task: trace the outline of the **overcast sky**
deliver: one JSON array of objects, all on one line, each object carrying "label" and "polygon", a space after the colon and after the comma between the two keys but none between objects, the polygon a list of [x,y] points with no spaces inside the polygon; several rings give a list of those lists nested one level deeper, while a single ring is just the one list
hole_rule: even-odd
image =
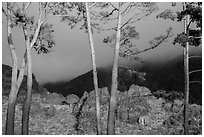
[{"label": "overcast sky", "polygon": [[[88,39],[88,35],[83,30],[79,30],[78,27],[72,29],[65,23],[60,22],[60,17],[54,17],[50,15],[47,22],[54,24],[54,37],[56,44],[56,46],[51,53],[47,54],[42,54],[38,55],[33,49],[32,52],[32,66],[33,72],[36,76],[38,81],[42,83],[50,81],[66,80],[71,79],[90,70],[92,68],[91,63],[90,49]],[[172,8],[170,3],[158,3],[159,11],[147,17],[140,21],[135,23],[136,30],[140,33],[140,39],[136,41],[137,47],[142,50],[148,47],[148,41],[153,39],[154,37],[162,34],[166,34],[166,30],[171,26],[175,35],[183,30],[183,23],[181,22],[179,23],[167,20],[160,19],[156,19],[156,15],[161,12],[168,8],[170,8],[176,11],[180,11],[182,8],[181,3]],[[183,53],[183,49],[177,45],[172,45],[173,37],[166,42],[156,49],[145,53],[141,55],[141,59],[147,62],[165,62],[174,58],[175,58]],[[113,48],[106,44],[102,42],[104,37],[113,33],[111,32],[107,32],[103,33],[94,33],[94,43],[96,54],[97,67],[105,67],[110,65],[113,61]],[[12,29],[12,32],[14,45],[16,46],[16,52],[17,52],[19,67],[22,60],[22,56],[25,50],[24,38],[23,36],[22,29],[18,28]],[[2,63],[7,64],[11,66],[11,58],[10,53],[7,42],[6,35],[6,22],[5,18],[2,13]],[[29,7],[30,14],[36,13],[32,11],[37,10],[35,4],[34,4]],[[201,50],[201,47],[197,48],[191,48],[192,51],[197,51]],[[127,60],[121,59],[120,62],[127,62]]]}]

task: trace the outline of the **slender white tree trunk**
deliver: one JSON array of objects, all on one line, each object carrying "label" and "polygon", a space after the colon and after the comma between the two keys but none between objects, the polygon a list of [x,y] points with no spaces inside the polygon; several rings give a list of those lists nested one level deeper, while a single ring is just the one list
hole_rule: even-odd
[{"label": "slender white tree trunk", "polygon": [[101,128],[100,117],[100,96],[98,88],[98,81],[97,74],[96,65],[95,56],[94,45],[92,33],[91,26],[91,22],[90,20],[89,9],[87,1],[85,4],[86,8],[87,21],[88,31],[89,40],[90,44],[91,56],[92,60],[93,74],[93,79],[95,91],[96,97],[96,107],[97,123],[97,134],[100,135],[102,134]]},{"label": "slender white tree trunk", "polygon": [[114,135],[115,133],[115,112],[117,101],[117,90],[118,84],[117,80],[118,74],[118,62],[119,54],[120,42],[120,38],[121,30],[120,32],[121,24],[121,14],[120,3],[119,1],[118,9],[119,9],[118,13],[118,17],[117,34],[115,48],[114,55],[114,59],[112,71],[112,77],[111,94],[109,107],[108,120],[108,134],[110,135]]},{"label": "slender white tree trunk", "polygon": [[[10,49],[12,60],[13,65],[12,70],[12,75],[11,86],[11,90],[9,95],[8,104],[7,114],[6,125],[6,135],[14,135],[14,127],[15,111],[15,107],[17,95],[16,93],[17,83],[17,56],[15,52],[15,48],[13,44],[11,30],[11,20],[8,16],[7,18],[7,34],[8,44]],[[9,6],[8,4],[10,3],[7,3],[7,12],[9,16],[10,13]]]},{"label": "slender white tree trunk", "polygon": [[[189,43],[187,40],[186,46],[184,48],[184,71],[185,87],[184,102],[184,134],[187,135],[189,134],[189,127],[188,123],[189,117],[188,118],[189,102]],[[184,31],[186,35],[187,33],[187,37],[189,37],[189,32],[187,26],[189,23],[189,16],[186,16],[186,19],[184,21]],[[183,6],[184,11],[186,7],[185,2],[184,1]]]},{"label": "slender white tree trunk", "polygon": [[[28,135],[29,133],[29,116],[30,106],[32,95],[32,67],[31,52],[30,39],[26,32],[26,36],[25,34],[26,39],[26,43],[27,59],[27,92],[24,102],[23,107],[22,124],[22,134],[24,135]],[[23,30],[26,31],[25,29]]]}]

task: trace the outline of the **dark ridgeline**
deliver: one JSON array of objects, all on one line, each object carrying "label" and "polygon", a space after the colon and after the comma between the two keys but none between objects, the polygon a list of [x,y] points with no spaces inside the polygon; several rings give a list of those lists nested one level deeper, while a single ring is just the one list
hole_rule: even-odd
[{"label": "dark ridgeline", "polygon": [[[2,92],[2,95],[9,95],[10,90],[11,86],[12,69],[12,67],[8,66],[9,65],[2,64],[2,87],[4,90],[4,92]],[[22,91],[26,91],[27,89],[27,75],[24,75],[21,86],[20,87],[20,91],[19,89],[20,93],[19,93],[20,95]],[[32,74],[33,81],[32,88],[33,89],[36,91],[40,90],[39,89],[39,84],[34,74]],[[18,76],[19,74],[19,69],[17,74]]]},{"label": "dark ridgeline", "polygon": [[[175,91],[184,92],[184,76],[183,56],[179,56],[174,59],[163,64],[155,64],[147,63],[141,68],[140,72],[146,72],[145,81],[142,80],[137,77],[129,75],[130,74],[122,69],[119,69],[119,76],[118,78],[119,82],[118,87],[120,91],[127,91],[132,84],[135,84],[149,88],[153,92],[158,90]],[[92,70],[89,71],[75,78],[70,81],[63,81],[59,82],[47,83],[43,85],[46,88],[51,92],[56,92],[62,94],[66,96],[69,94],[75,94],[81,97],[84,91],[90,92],[94,90],[93,81],[93,77]],[[99,88],[105,87],[109,87],[110,91],[111,79],[111,67],[106,68],[97,68],[99,84]],[[202,85],[199,83],[195,83],[191,85],[190,96],[190,102],[198,104],[201,104],[202,100]],[[202,59],[195,59],[192,61],[190,61],[190,70],[194,70],[202,67]],[[201,72],[191,75],[190,78],[192,80],[202,80]]]}]

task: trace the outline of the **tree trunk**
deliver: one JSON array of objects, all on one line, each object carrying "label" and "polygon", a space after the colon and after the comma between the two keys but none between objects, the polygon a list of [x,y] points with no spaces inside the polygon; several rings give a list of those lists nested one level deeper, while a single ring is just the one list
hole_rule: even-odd
[{"label": "tree trunk", "polygon": [[[4,134],[9,135],[14,135],[14,127],[15,111],[15,107],[17,95],[16,93],[17,79],[17,57],[15,52],[15,48],[13,44],[11,30],[11,26],[10,28],[11,22],[11,20],[8,16],[7,18],[7,34],[8,44],[10,49],[13,65],[12,69],[12,73],[11,90],[9,95],[8,104],[7,114],[6,125],[6,133]],[[7,13],[10,14],[10,10],[8,8],[8,4],[10,3],[7,3]]]},{"label": "tree trunk", "polygon": [[96,108],[97,124],[97,134],[100,135],[102,134],[101,128],[100,117],[100,97],[98,87],[98,83],[97,72],[96,67],[95,56],[94,45],[92,33],[91,28],[90,18],[89,11],[88,3],[87,2],[85,3],[86,7],[87,23],[88,28],[88,32],[90,47],[92,60],[93,74],[93,79],[95,91],[96,97]]},{"label": "tree trunk", "polygon": [[119,5],[118,8],[119,6],[118,10],[119,8],[118,15],[118,19],[117,34],[115,48],[114,55],[114,59],[112,71],[112,77],[111,94],[109,107],[108,120],[108,131],[107,131],[109,135],[114,135],[115,133],[115,112],[117,101],[117,88],[118,84],[117,80],[118,74],[118,60],[119,56],[120,40],[120,35],[121,19],[120,3],[119,1]]},{"label": "tree trunk", "polygon": [[21,85],[23,79],[25,68],[27,61],[26,57],[27,59],[27,52],[25,52],[24,55],[22,62],[22,63],[19,75],[18,74],[17,85],[16,94],[18,94],[19,89]]},{"label": "tree trunk", "polygon": [[[184,48],[184,73],[185,85],[185,89],[184,104],[184,133],[185,135],[189,135],[189,127],[188,123],[189,117],[188,118],[189,102],[189,44],[187,40],[186,46]],[[186,19],[184,21],[184,31],[187,35],[188,38],[189,36],[189,34],[187,26],[189,21],[189,16],[187,15]],[[186,6],[184,1],[183,9],[185,10]]]},{"label": "tree trunk", "polygon": [[32,95],[32,67],[31,57],[31,53],[30,50],[31,52],[30,41],[29,36],[28,36],[26,31],[24,27],[24,31],[26,42],[27,59],[27,92],[24,102],[23,106],[22,123],[22,134],[24,135],[28,135],[29,133],[29,118],[30,106]]}]

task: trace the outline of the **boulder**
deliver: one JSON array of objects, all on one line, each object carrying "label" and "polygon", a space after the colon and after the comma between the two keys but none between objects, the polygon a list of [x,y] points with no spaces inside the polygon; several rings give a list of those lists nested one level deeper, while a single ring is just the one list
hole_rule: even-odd
[{"label": "boulder", "polygon": [[[168,118],[168,115],[166,114],[164,109],[161,109],[164,100],[160,99],[157,99],[153,96],[152,95],[150,90],[145,87],[141,87],[136,85],[132,85],[128,91],[124,92],[122,92],[118,91],[117,100],[118,100],[116,112],[116,130],[117,134],[140,134],[140,132],[138,126],[145,126],[151,129],[152,128],[158,128],[163,125],[162,124],[163,121]],[[78,125],[78,130],[79,134],[96,134],[96,126],[95,95],[95,91],[93,91],[89,93],[89,94],[83,105],[78,117],[79,124]],[[101,121],[103,134],[107,134],[107,128],[106,130],[107,124],[108,111],[109,103],[109,94],[107,88],[103,88],[98,91],[100,91],[101,101],[100,105],[101,109]],[[130,133],[127,128],[131,128],[135,132]],[[140,121],[145,121],[144,125],[142,124],[143,122]],[[125,130],[124,126],[126,126]]]}]

